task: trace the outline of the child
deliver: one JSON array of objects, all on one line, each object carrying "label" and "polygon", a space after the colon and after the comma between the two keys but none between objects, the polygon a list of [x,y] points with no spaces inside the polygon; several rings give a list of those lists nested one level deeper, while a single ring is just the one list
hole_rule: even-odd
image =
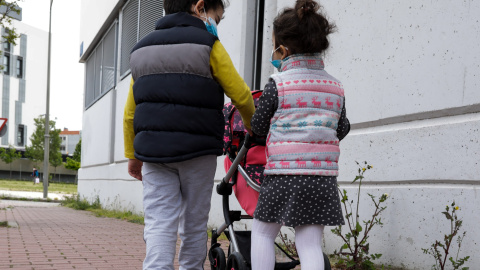
[{"label": "child", "polygon": [[282,226],[293,226],[296,232],[295,241],[303,270],[315,270],[324,269],[323,253],[321,246],[324,226],[333,226],[344,224],[337,188],[339,141],[345,137],[349,131],[349,123],[346,117],[344,93],[341,83],[324,70],[324,63],[321,56],[329,46],[328,35],[333,31],[334,25],[330,24],[322,14],[317,13],[319,6],[314,0],[297,0],[294,8],[286,8],[275,19],[273,25],[273,40],[272,63],[280,72],[271,76],[260,99],[260,104],[252,120],[252,131],[256,134],[267,137],[267,165],[265,171],[266,178],[262,185],[252,227],[252,245],[251,254],[253,270],[274,270],[275,259],[274,242]]},{"label": "child", "polygon": [[224,126],[223,109],[225,92],[239,110],[245,123],[249,123],[255,110],[250,90],[235,69],[225,49],[218,40],[216,26],[222,20],[225,6],[223,0],[164,0],[166,16],[157,22],[155,31],[143,39],[133,48],[130,59],[132,81],[124,116],[125,156],[129,159],[128,170],[131,176],[143,181],[143,198],[145,217],[144,238],[146,242],[146,256],[143,269],[174,269],[174,260],[178,233],[182,241],[179,257],[180,269],[203,269],[207,249],[207,223],[216,165],[216,156],[222,155]]}]

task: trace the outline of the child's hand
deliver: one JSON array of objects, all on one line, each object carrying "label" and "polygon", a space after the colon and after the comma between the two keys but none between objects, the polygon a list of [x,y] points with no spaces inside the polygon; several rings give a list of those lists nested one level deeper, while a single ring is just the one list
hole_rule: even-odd
[{"label": "child's hand", "polygon": [[253,136],[253,131],[252,133],[251,128],[249,128],[245,127],[245,128],[250,136]]},{"label": "child's hand", "polygon": [[133,177],[141,181],[142,181],[142,175],[141,171],[143,164],[143,162],[139,160],[135,159],[129,159],[128,164],[128,173]]}]

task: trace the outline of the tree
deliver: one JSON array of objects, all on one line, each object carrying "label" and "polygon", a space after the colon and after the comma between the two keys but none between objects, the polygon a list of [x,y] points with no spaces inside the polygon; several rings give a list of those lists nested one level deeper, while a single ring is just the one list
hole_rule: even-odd
[{"label": "tree", "polygon": [[[25,149],[25,156],[34,162],[43,162],[44,158],[45,120],[42,116],[34,119],[35,130],[30,138],[31,146],[26,146]],[[50,130],[49,163],[53,165],[56,162],[55,159],[58,159],[58,153],[61,157],[60,148],[61,140],[59,135],[61,131],[60,129],[55,129],[55,121],[49,121]]]},{"label": "tree", "polygon": [[[8,29],[2,37],[2,43],[9,43],[15,45],[16,45],[16,40],[17,40],[19,36],[20,35],[16,33],[16,28],[11,27],[12,19],[10,16],[12,13],[20,14],[20,8],[18,5],[19,0],[11,0],[8,2],[4,0],[0,0],[0,8],[4,8],[4,11],[0,13],[0,26],[6,29]],[[2,68],[3,70],[3,65]]]},{"label": "tree", "polygon": [[21,158],[21,153],[17,152],[15,148],[14,147],[10,145],[8,149],[8,150],[4,148],[0,148],[0,159],[7,164],[11,165],[10,166],[10,178],[12,178],[12,169],[11,167],[13,162],[18,159]]},{"label": "tree", "polygon": [[72,158],[67,157],[66,159],[66,163],[64,163],[65,168],[72,170],[75,170],[78,174],[78,170],[81,166],[81,139],[80,139],[75,148],[74,154],[73,154]]},{"label": "tree", "polygon": [[78,161],[76,162],[81,162],[81,146],[82,140],[80,139],[75,148],[73,156],[72,155],[73,160]]},{"label": "tree", "polygon": [[67,162],[64,164],[65,168],[72,170],[78,171],[78,170],[80,167],[80,162],[77,161],[72,158],[67,157],[66,160]]},{"label": "tree", "polygon": [[53,180],[56,174],[56,168],[61,165],[63,164],[63,162],[62,155],[60,151],[59,151],[55,153],[54,152],[54,156],[50,157],[50,165],[54,167],[55,169],[53,177]]}]

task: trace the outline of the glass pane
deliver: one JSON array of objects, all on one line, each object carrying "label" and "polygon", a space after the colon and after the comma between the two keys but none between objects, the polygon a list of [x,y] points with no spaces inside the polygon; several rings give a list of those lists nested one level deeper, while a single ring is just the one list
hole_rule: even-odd
[{"label": "glass pane", "polygon": [[163,0],[141,0],[140,5],[140,13],[139,36],[139,40],[141,39],[150,33],[155,30],[155,25],[158,19],[163,18]]},{"label": "glass pane", "polygon": [[103,46],[103,42],[101,42],[97,48],[96,50],[95,59],[95,82],[94,86],[95,88],[94,93],[95,93],[94,97],[95,99],[99,97],[101,93],[101,86],[102,66],[102,56]]},{"label": "glass pane", "polygon": [[120,74],[122,75],[127,72],[130,68],[129,60],[131,51],[137,42],[138,28],[138,0],[131,0],[125,7],[122,14],[122,23],[121,46],[121,53]]},{"label": "glass pane", "polygon": [[95,61],[95,53],[94,51],[88,60],[87,59],[86,66],[86,70],[85,91],[85,105],[86,107],[90,105],[94,100],[94,94],[95,86],[94,88],[95,80],[95,65],[94,67]]},{"label": "glass pane", "polygon": [[116,29],[116,25],[110,29],[110,30],[105,37],[104,42],[103,48],[102,81],[102,94],[113,88],[115,85],[115,61]]}]

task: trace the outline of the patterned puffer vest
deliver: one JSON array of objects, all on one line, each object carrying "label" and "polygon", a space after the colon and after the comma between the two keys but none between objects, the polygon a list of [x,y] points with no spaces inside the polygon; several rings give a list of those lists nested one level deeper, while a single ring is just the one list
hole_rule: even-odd
[{"label": "patterned puffer vest", "polygon": [[278,92],[279,106],[271,121],[270,131],[268,135],[266,151],[267,157],[266,175],[307,175],[338,176],[338,161],[340,153],[339,142],[336,131],[344,102],[344,91],[341,83],[324,70],[324,63],[319,53],[312,55],[293,55],[283,62],[280,73],[270,76],[275,81]]}]

